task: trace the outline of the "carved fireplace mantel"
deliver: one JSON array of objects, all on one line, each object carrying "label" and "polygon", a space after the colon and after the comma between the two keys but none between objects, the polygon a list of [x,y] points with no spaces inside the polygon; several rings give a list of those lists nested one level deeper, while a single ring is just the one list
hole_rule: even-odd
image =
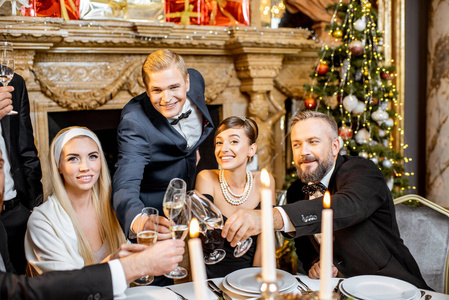
[{"label": "carved fireplace mantel", "polygon": [[284,152],[284,133],[278,123],[284,112],[284,102],[286,98],[302,99],[302,85],[309,81],[308,75],[317,58],[316,52],[319,45],[308,39],[310,32],[298,29],[277,29],[246,27],[181,26],[168,23],[162,25],[143,22],[117,21],[66,21],[54,18],[2,17],[0,21],[0,31],[3,39],[14,43],[16,62],[16,72],[25,78],[29,93],[34,131],[42,164],[44,190],[48,193],[49,185],[48,151],[49,147],[48,113],[75,110],[107,110],[120,109],[134,96],[144,91],[141,75],[141,66],[147,55],[153,51],[166,48],[171,49],[182,55],[188,66],[199,70],[205,78],[207,105],[221,105],[221,119],[233,115],[247,115],[257,120],[262,131],[258,143],[259,167],[265,167],[274,172],[278,187],[282,186],[285,171]]}]

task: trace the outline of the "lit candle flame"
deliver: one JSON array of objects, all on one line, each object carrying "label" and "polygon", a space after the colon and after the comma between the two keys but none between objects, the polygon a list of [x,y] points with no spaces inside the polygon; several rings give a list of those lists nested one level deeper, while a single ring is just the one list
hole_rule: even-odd
[{"label": "lit candle flame", "polygon": [[190,237],[193,238],[194,238],[198,237],[199,233],[199,223],[197,219],[193,217],[190,223],[189,229],[190,233]]},{"label": "lit candle flame", "polygon": [[267,188],[271,187],[270,186],[270,177],[268,172],[264,167],[261,172],[261,181],[263,186]]},{"label": "lit candle flame", "polygon": [[331,207],[331,199],[329,191],[326,191],[324,195],[323,202],[323,207],[327,209]]}]

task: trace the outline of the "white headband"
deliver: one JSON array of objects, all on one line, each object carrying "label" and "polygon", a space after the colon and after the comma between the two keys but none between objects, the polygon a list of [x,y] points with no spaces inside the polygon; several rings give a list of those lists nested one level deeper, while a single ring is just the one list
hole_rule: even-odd
[{"label": "white headband", "polygon": [[54,154],[56,162],[57,167],[59,167],[60,156],[62,151],[62,149],[68,141],[69,141],[73,138],[79,136],[85,136],[89,137],[95,141],[99,148],[100,150],[101,148],[100,143],[97,137],[91,132],[85,129],[81,128],[75,128],[68,130],[62,134],[56,139],[55,144],[55,152]]}]

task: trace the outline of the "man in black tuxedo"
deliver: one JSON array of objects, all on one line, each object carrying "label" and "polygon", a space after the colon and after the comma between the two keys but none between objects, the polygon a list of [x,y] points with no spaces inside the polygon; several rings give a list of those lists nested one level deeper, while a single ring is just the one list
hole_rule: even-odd
[{"label": "man in black tuxedo", "polygon": [[120,123],[118,129],[118,160],[113,181],[113,206],[127,237],[133,237],[133,231],[128,235],[130,229],[138,225],[136,217],[140,212],[142,208],[147,206],[156,207],[161,213],[163,197],[170,180],[174,178],[181,178],[187,182],[187,189],[193,188],[196,173],[197,155],[197,148],[213,130],[213,124],[206,105],[204,96],[205,88],[204,80],[201,74],[193,69],[187,69],[182,58],[171,50],[158,50],[148,56],[142,68],[142,74],[146,92],[134,98],[123,108]]},{"label": "man in black tuxedo", "polygon": [[[422,278],[417,264],[400,237],[396,219],[393,200],[383,175],[373,162],[359,157],[340,156],[337,123],[327,115],[311,111],[300,112],[293,119],[291,137],[294,159],[299,179],[290,186],[287,192],[287,205],[273,208],[275,229],[283,231],[294,237],[299,260],[302,264],[303,271],[313,278],[319,278],[319,234],[321,230],[321,212],[323,208],[323,196],[319,188],[311,184],[321,184],[331,193],[331,207],[334,212],[333,226],[334,234],[333,250],[334,276],[339,272],[346,277],[361,275],[380,275],[393,277],[407,281],[420,288],[430,289]],[[234,244],[247,236],[260,233],[260,212],[240,211],[229,218],[223,230],[223,235]]]},{"label": "man in black tuxedo", "polygon": [[0,148],[3,152],[5,161],[4,167],[5,175],[5,189],[3,210],[1,214],[1,220],[5,226],[9,242],[8,246],[11,257],[11,261],[17,272],[21,274],[25,273],[26,260],[24,252],[24,238],[28,219],[30,212],[34,207],[42,202],[41,168],[36,147],[34,143],[33,129],[31,123],[29,101],[24,79],[19,74],[15,74],[8,86],[0,87],[0,98],[3,100],[12,101],[12,107],[18,114],[11,114],[2,118],[0,122]]}]

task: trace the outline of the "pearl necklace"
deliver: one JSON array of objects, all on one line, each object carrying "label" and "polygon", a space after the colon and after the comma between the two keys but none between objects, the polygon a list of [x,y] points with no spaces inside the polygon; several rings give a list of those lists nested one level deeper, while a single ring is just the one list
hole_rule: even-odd
[{"label": "pearl necklace", "polygon": [[243,193],[241,194],[237,194],[233,193],[225,179],[224,174],[224,170],[220,168],[219,175],[219,180],[221,189],[224,197],[226,201],[230,204],[234,206],[238,206],[244,203],[248,198],[252,188],[253,184],[253,178],[251,172],[247,169],[246,174],[247,172],[247,178]]}]

